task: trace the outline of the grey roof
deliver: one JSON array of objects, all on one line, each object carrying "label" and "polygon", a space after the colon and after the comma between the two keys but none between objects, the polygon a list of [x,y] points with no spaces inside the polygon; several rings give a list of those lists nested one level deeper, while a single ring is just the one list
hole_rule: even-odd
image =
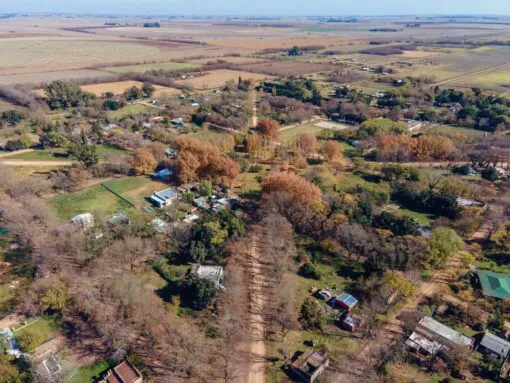
[{"label": "grey roof", "polygon": [[200,278],[209,280],[213,282],[217,285],[220,285],[221,278],[223,274],[223,267],[217,266],[198,265],[193,268],[192,272]]},{"label": "grey roof", "polygon": [[482,346],[494,353],[506,358],[510,350],[510,342],[507,341],[489,332],[486,332],[480,344]]},{"label": "grey roof", "polygon": [[442,337],[460,346],[470,346],[472,343],[472,338],[461,334],[458,332],[446,326],[430,317],[425,317],[420,320],[419,324],[424,328],[434,334],[440,335]]},{"label": "grey roof", "polygon": [[178,193],[174,190],[170,188],[157,192],[155,192],[150,198],[155,201],[163,203],[176,197]]}]

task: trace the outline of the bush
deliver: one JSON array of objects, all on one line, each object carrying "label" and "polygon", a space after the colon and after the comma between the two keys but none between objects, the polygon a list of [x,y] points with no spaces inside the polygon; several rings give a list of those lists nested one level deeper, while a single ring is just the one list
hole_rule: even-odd
[{"label": "bush", "polygon": [[215,285],[212,281],[205,279],[197,278],[196,276],[190,275],[184,280],[182,292],[183,299],[187,301],[193,309],[201,310],[207,307],[213,300],[217,293],[217,289]]},{"label": "bush", "polygon": [[321,276],[312,263],[307,262],[302,265],[299,271],[299,275],[300,275],[306,278],[311,279],[320,280]]},{"label": "bush", "polygon": [[44,336],[40,331],[33,330],[29,328],[23,330],[23,332],[19,335],[15,337],[20,347],[26,352],[31,351],[40,345],[45,341]]},{"label": "bush", "polygon": [[323,309],[319,303],[315,300],[308,298],[307,297],[301,307],[300,314],[300,322],[304,329],[322,329],[325,323],[326,317]]},{"label": "bush", "polygon": [[5,144],[4,149],[7,151],[15,151],[20,150],[25,148],[19,140],[10,140]]},{"label": "bush", "polygon": [[498,172],[497,172],[495,168],[491,167],[487,168],[486,168],[481,171],[481,176],[482,178],[493,182],[498,180],[499,178]]}]

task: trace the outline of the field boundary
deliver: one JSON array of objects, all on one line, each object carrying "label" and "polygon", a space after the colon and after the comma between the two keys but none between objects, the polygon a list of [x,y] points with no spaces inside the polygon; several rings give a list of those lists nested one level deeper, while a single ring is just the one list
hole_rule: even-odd
[{"label": "field boundary", "polygon": [[105,183],[101,183],[100,185],[113,194],[122,200],[130,205],[131,207],[136,208],[136,205],[132,202],[121,195],[112,189],[108,187]]}]

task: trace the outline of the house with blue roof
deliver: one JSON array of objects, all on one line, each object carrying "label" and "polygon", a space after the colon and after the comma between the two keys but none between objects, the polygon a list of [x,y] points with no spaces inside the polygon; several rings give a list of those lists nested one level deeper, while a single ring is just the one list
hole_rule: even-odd
[{"label": "house with blue roof", "polygon": [[170,188],[168,188],[154,193],[149,199],[155,206],[159,208],[163,208],[168,206],[172,204],[173,201],[177,199],[178,195],[178,194],[174,189]]}]

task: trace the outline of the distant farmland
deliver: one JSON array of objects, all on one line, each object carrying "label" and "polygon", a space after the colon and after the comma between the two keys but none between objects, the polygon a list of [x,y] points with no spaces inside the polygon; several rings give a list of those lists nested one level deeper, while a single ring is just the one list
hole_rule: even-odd
[{"label": "distant farmland", "polygon": [[299,75],[319,72],[333,69],[334,66],[320,63],[310,63],[291,60],[285,60],[287,61],[266,62],[240,66],[239,69],[243,69],[252,72],[256,72],[276,76],[295,75]]},{"label": "distant farmland", "polygon": [[118,74],[129,73],[129,72],[144,73],[150,70],[177,71],[181,70],[196,69],[200,68],[200,65],[195,63],[164,62],[164,63],[142,64],[138,65],[118,66],[101,68],[102,70]]},{"label": "distant farmland", "polygon": [[243,79],[251,79],[255,82],[259,82],[263,80],[272,77],[266,75],[246,72],[234,70],[222,69],[208,72],[204,75],[184,80],[178,81],[179,83],[191,85],[194,89],[207,89],[216,88],[224,85],[228,81],[232,80],[236,80],[240,77]]}]

